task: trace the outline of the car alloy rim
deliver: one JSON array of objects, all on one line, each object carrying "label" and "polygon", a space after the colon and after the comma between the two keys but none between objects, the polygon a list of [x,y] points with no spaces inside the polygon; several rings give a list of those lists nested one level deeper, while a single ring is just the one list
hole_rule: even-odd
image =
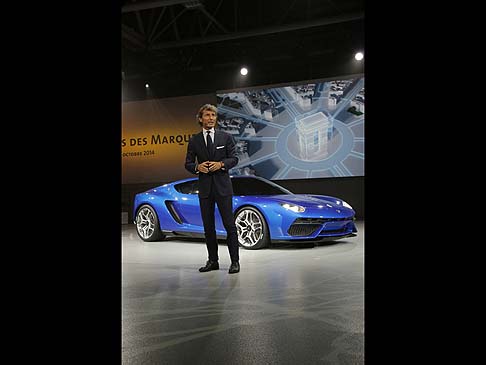
[{"label": "car alloy rim", "polygon": [[238,234],[238,239],[240,244],[247,247],[251,247],[257,244],[263,236],[263,223],[258,214],[251,210],[242,210],[237,216],[235,222],[237,228]]},{"label": "car alloy rim", "polygon": [[155,217],[151,210],[147,208],[142,208],[139,212],[137,216],[137,229],[139,233],[142,238],[147,239],[151,237],[154,231],[155,227]]}]

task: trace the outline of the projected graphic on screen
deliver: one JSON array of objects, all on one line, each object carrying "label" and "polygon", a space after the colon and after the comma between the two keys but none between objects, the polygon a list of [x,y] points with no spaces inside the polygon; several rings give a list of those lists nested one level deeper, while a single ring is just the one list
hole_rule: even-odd
[{"label": "projected graphic on screen", "polygon": [[326,81],[287,86],[222,93],[217,94],[218,106],[219,127],[234,136],[237,143],[238,165],[229,172],[235,175],[258,175],[272,180],[351,176],[364,176],[364,105],[365,99],[364,76],[350,79]]}]

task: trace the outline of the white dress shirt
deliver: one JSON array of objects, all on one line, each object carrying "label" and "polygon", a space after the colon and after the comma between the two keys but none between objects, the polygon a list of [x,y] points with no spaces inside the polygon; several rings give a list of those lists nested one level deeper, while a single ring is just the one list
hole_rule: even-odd
[{"label": "white dress shirt", "polygon": [[214,142],[215,130],[216,129],[212,128],[208,130],[204,129],[203,130],[204,143],[205,143],[207,147],[207,143],[206,136],[208,131],[211,131],[210,136],[212,140],[214,146]]}]

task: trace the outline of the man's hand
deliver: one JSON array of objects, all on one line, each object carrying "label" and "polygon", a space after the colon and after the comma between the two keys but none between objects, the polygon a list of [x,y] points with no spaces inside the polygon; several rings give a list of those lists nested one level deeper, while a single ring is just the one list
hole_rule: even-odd
[{"label": "man's hand", "polygon": [[209,171],[213,172],[218,170],[221,169],[222,165],[222,163],[218,161],[208,161],[207,164],[208,162]]},{"label": "man's hand", "polygon": [[208,161],[206,161],[199,164],[198,163],[197,169],[199,172],[204,173],[208,173],[209,171],[210,162]]}]

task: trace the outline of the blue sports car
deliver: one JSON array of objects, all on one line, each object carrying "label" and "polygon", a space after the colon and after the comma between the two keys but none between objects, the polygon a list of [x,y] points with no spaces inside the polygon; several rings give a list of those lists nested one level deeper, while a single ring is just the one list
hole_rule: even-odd
[{"label": "blue sports car", "polygon": [[[233,208],[240,246],[246,249],[258,249],[268,246],[270,242],[289,242],[298,243],[327,241],[356,236],[355,213],[351,206],[343,200],[330,196],[303,194],[294,194],[275,183],[260,177],[252,176],[231,176],[234,193],[233,200]],[[163,239],[168,235],[181,235],[193,237],[204,237],[204,230],[199,206],[198,191],[198,178],[189,178],[162,185],[136,195],[134,201],[134,221],[138,235],[144,241],[155,241]],[[226,238],[226,233],[216,204],[216,232],[219,238]]]}]

